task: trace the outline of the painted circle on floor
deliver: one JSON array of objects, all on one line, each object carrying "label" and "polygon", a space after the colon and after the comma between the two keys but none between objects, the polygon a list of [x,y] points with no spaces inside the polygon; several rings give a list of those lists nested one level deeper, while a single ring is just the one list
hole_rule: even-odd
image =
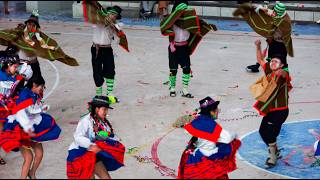
[{"label": "painted circle on floor", "polygon": [[316,179],[320,179],[320,167],[317,160],[314,156],[314,145],[316,141],[320,139],[320,120],[308,120],[306,121],[291,122],[283,125],[280,134],[278,138],[278,145],[281,149],[282,159],[278,160],[276,167],[268,169],[265,168],[264,164],[268,156],[267,147],[262,140],[258,131],[251,132],[241,138],[242,145],[238,152],[239,157],[243,160],[259,169],[275,174],[291,178]]}]

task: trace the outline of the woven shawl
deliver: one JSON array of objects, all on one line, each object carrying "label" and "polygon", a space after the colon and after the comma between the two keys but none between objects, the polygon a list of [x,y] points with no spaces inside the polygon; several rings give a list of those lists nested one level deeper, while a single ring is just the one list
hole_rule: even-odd
[{"label": "woven shawl", "polygon": [[40,35],[48,46],[52,46],[56,48],[56,50],[52,50],[44,48],[41,47],[39,42],[35,39],[32,40],[36,43],[33,47],[31,46],[26,42],[25,42],[23,37],[24,33],[24,31],[23,33],[24,27],[19,27],[12,29],[10,29],[0,30],[0,44],[4,46],[6,46],[10,43],[16,46],[21,50],[25,52],[28,56],[35,56],[43,58],[52,61],[56,60],[61,62],[70,66],[77,66],[79,65],[77,61],[73,58],[65,54],[61,48],[54,39],[48,37],[45,33],[41,32],[40,31]]},{"label": "woven shawl", "polygon": [[175,35],[173,30],[172,27],[174,24],[183,29],[188,31],[190,34],[190,36],[188,40],[188,44],[191,49],[191,54],[194,52],[197,46],[204,36],[211,30],[212,30],[216,31],[217,29],[215,25],[206,23],[206,22],[198,17],[194,8],[179,8],[179,6],[178,6],[175,11],[168,16],[163,19],[160,23],[160,26],[161,34],[165,36],[169,36],[169,42],[173,41]]},{"label": "woven shawl", "polygon": [[[93,24],[105,24],[103,25],[108,26],[110,25],[110,21],[108,19],[108,14],[105,13],[102,6],[99,2],[95,1],[90,1],[87,0],[83,1],[83,14],[86,22],[89,22]],[[123,31],[119,30],[117,33],[118,38],[119,36],[120,42],[119,40],[119,45],[127,51],[129,52],[128,46],[128,42],[125,34]]]},{"label": "woven shawl", "polygon": [[281,31],[283,36],[282,35],[282,40],[283,40],[287,50],[289,56],[293,57],[294,55],[292,42],[291,35],[292,28],[291,27],[291,21],[289,16],[286,12],[286,15],[282,17],[271,17],[262,10],[260,9],[257,13],[251,3],[244,3],[239,6],[233,13],[234,16],[242,16],[244,20],[245,20],[256,33],[266,38],[274,37],[273,36],[277,29]]}]

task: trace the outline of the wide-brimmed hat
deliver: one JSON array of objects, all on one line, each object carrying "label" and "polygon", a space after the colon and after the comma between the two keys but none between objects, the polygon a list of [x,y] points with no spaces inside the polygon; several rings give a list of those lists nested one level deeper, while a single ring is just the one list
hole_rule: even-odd
[{"label": "wide-brimmed hat", "polygon": [[27,22],[31,22],[35,23],[35,24],[37,28],[40,28],[38,16],[37,16],[33,14],[32,13],[28,20],[25,21],[25,24],[29,23]]},{"label": "wide-brimmed hat", "polygon": [[218,105],[219,105],[220,101],[216,101],[210,97],[208,95],[207,97],[199,101],[200,107],[200,114],[207,114],[211,111],[217,109]]},{"label": "wide-brimmed hat", "polygon": [[0,55],[0,63],[3,64],[22,64],[18,55],[14,55],[8,54],[4,56]]},{"label": "wide-brimmed hat", "polygon": [[110,107],[109,98],[106,96],[96,96],[91,100],[93,101],[89,102],[91,105],[101,107],[105,107],[109,109],[113,109],[114,108]]}]

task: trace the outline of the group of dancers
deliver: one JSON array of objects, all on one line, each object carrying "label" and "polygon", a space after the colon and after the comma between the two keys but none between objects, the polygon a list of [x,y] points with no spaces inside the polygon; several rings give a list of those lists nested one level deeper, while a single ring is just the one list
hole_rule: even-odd
[{"label": "group of dancers", "polygon": [[[45,85],[45,81],[41,74],[40,67],[37,57],[41,57],[49,60],[56,60],[71,66],[78,66],[77,61],[63,52],[61,48],[56,42],[41,31],[37,12],[34,12],[24,24],[19,24],[17,28],[0,31],[0,44],[8,47],[1,54],[0,89],[1,96],[0,115],[0,146],[5,152],[20,151],[24,159],[21,172],[21,178],[36,178],[36,172],[43,157],[43,142],[59,139],[61,129],[52,116],[47,113],[49,107],[44,103],[43,96]],[[93,76],[96,88],[96,94],[88,104],[88,114],[80,119],[75,132],[73,141],[69,147],[67,159],[67,177],[71,179],[99,177],[105,179],[111,178],[109,172],[117,170],[124,165],[125,147],[115,133],[111,123],[106,117],[112,104],[119,103],[119,99],[113,95],[115,80],[115,67],[113,50],[110,42],[117,39],[120,46],[129,52],[126,35],[117,23],[121,16],[122,9],[118,6],[103,8],[98,2],[84,1],[83,6],[85,20],[93,24],[93,43],[91,49],[92,58]],[[268,149],[269,156],[266,160],[265,164],[268,169],[274,167],[281,156],[277,141],[282,125],[287,119],[289,112],[288,104],[289,92],[292,88],[287,59],[287,54],[293,56],[291,33],[291,22],[283,3],[276,3],[273,9],[254,5],[250,3],[245,3],[235,10],[234,15],[243,17],[253,29],[257,33],[266,38],[269,47],[262,51],[260,39],[255,41],[257,62],[264,70],[264,76],[268,83],[274,85],[272,92],[261,92],[266,96],[265,100],[258,99],[254,106],[263,118],[260,127],[259,132]],[[206,97],[199,101],[200,111],[194,120],[184,125],[184,129],[190,134],[190,140],[182,155],[178,170],[178,178],[196,178],[227,179],[229,173],[237,168],[235,155],[241,144],[236,134],[228,131],[217,123],[220,110],[218,106],[220,102],[210,97]],[[192,74],[190,57],[195,51],[197,46],[208,32],[217,30],[216,26],[208,23],[197,16],[196,11],[188,5],[188,1],[176,0],[170,14],[162,16],[160,26],[161,34],[169,37],[168,55],[169,59],[169,97],[177,97],[176,84],[176,78],[179,66],[182,70],[182,85],[181,96],[187,98],[195,98],[188,89]],[[315,143],[315,152],[319,157],[319,145]],[[0,163],[5,164],[4,160],[0,157]],[[104,92],[104,83],[106,88]]]}]

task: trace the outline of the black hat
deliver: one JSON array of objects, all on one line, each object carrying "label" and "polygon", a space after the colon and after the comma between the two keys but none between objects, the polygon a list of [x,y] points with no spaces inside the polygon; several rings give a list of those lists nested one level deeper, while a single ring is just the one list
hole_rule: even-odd
[{"label": "black hat", "polygon": [[200,114],[209,114],[210,112],[211,111],[217,109],[218,105],[219,105],[220,101],[216,101],[211,98],[212,97],[207,96],[207,97],[199,101],[201,112],[200,110]]},{"label": "black hat", "polygon": [[38,16],[37,16],[33,14],[31,14],[31,15],[27,21],[25,21],[25,24],[29,23],[27,22],[32,22],[36,24],[37,28],[40,28]]},{"label": "black hat", "polygon": [[14,55],[8,54],[4,56],[1,55],[0,58],[0,63],[3,64],[21,64],[20,60],[18,55]]},{"label": "black hat", "polygon": [[10,44],[9,44],[5,51],[6,51],[7,54],[13,55],[17,53],[18,49],[18,47],[14,45]]},{"label": "black hat", "polygon": [[108,7],[105,9],[106,13],[113,13],[117,14],[117,18],[115,18],[119,20],[123,17],[121,16],[122,8],[116,5],[112,7]]},{"label": "black hat", "polygon": [[105,107],[109,109],[113,109],[113,108],[109,106],[109,98],[106,96],[95,96],[90,103],[91,105],[99,107]]},{"label": "black hat", "polygon": [[288,66],[287,62],[286,55],[278,54],[272,54],[271,57],[271,59],[276,58],[280,59],[281,63],[285,66],[283,67],[286,67]]}]

